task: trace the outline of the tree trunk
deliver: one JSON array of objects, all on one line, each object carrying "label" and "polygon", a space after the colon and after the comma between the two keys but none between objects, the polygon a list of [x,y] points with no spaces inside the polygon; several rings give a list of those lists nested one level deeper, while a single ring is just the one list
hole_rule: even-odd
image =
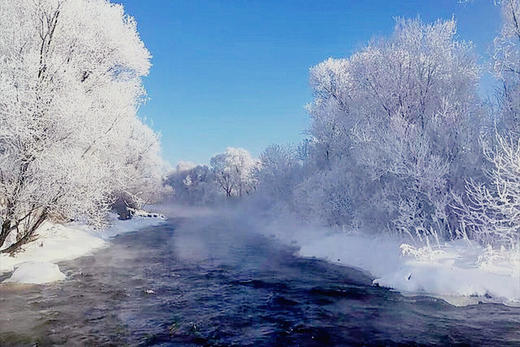
[{"label": "tree trunk", "polygon": [[44,211],[38,218],[36,222],[31,226],[29,230],[26,231],[22,238],[21,238],[7,248],[0,251],[0,253],[8,253],[12,254],[17,251],[20,247],[30,241],[31,241],[32,237],[37,229],[47,218],[47,213]]},{"label": "tree trunk", "polygon": [[8,219],[6,219],[2,224],[1,230],[0,233],[0,247],[2,247],[5,241],[11,230],[11,221]]}]

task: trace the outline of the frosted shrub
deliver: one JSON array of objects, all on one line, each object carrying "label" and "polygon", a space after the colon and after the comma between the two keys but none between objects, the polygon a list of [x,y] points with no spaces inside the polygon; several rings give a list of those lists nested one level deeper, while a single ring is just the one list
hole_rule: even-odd
[{"label": "frosted shrub", "polygon": [[513,246],[519,243],[520,237],[520,140],[514,140],[497,135],[497,147],[485,149],[486,157],[492,165],[491,169],[487,172],[488,183],[479,183],[471,179],[467,183],[467,201],[457,198],[457,211],[471,236],[485,244]]}]

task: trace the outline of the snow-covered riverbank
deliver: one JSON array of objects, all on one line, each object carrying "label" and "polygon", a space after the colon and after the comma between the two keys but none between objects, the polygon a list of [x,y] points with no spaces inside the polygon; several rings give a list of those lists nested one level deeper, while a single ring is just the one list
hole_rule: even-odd
[{"label": "snow-covered riverbank", "polygon": [[[418,248],[405,244],[399,239],[392,237],[336,232],[326,228],[304,226],[294,221],[285,220],[266,224],[254,219],[247,222],[251,230],[275,237],[282,242],[298,247],[298,256],[320,258],[333,263],[356,268],[369,273],[374,279],[374,284],[394,289],[406,295],[426,295],[440,297],[455,305],[463,305],[481,302],[499,302],[515,306],[520,304],[520,253],[516,251],[500,251],[488,249],[472,241],[461,240],[444,243],[430,247]],[[95,231],[87,226],[75,223],[64,225],[47,223],[40,227],[38,240],[25,245],[24,250],[14,256],[0,255],[0,274],[17,270],[8,282],[31,283],[44,283],[65,278],[54,263],[80,257],[107,246],[111,237],[119,234],[162,223],[162,218],[136,217],[128,221],[121,221],[113,216],[112,226],[101,232]],[[230,223],[243,223],[241,213],[232,213],[228,210],[213,211],[192,209],[190,213],[177,209],[170,214],[190,218],[203,216],[210,219],[216,216],[227,218]]]},{"label": "snow-covered riverbank", "polygon": [[482,302],[497,302],[516,306],[520,305],[520,251],[496,250],[483,247],[476,242],[465,240],[452,241],[429,247],[418,248],[405,244],[400,239],[378,235],[369,236],[359,233],[349,233],[335,232],[325,228],[295,225],[285,221],[269,224],[261,229],[262,233],[273,236],[284,242],[298,247],[298,255],[305,257],[315,257],[339,264],[360,269],[369,273],[374,279],[374,284],[397,290],[404,294],[436,296],[442,298],[454,305],[464,305]]},{"label": "snow-covered riverbank", "polygon": [[105,230],[97,231],[86,225],[77,223],[69,223],[64,225],[47,222],[42,225],[37,232],[38,238],[24,246],[21,251],[12,256],[5,254],[0,254],[0,274],[15,271],[11,277],[5,282],[28,283],[45,283],[64,279],[64,275],[60,272],[58,267],[52,265],[58,262],[73,259],[90,254],[94,251],[108,246],[110,238],[120,234],[137,230],[146,227],[160,224],[164,222],[164,218],[158,218],[137,216],[129,220],[118,220],[115,215],[111,215],[111,226]]}]

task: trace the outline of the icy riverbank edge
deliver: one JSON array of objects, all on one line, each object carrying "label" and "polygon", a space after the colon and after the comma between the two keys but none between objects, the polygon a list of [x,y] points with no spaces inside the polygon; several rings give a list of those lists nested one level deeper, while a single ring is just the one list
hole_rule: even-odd
[{"label": "icy riverbank edge", "polygon": [[[304,257],[313,257],[367,272],[374,279],[373,284],[399,291],[404,295],[425,295],[443,299],[453,305],[461,306],[486,302],[501,303],[512,306],[520,306],[520,251],[494,250],[484,247],[473,241],[465,240],[452,241],[429,247],[414,247],[397,238],[392,237],[332,231],[326,228],[296,225],[284,221],[271,223],[261,228],[261,232],[298,248],[297,255]],[[288,229],[295,230],[288,233]]]},{"label": "icy riverbank edge", "polygon": [[23,246],[22,250],[13,256],[6,254],[0,254],[0,274],[14,272],[5,282],[20,283],[41,284],[66,279],[55,263],[81,257],[108,246],[109,240],[117,235],[138,230],[142,228],[161,224],[165,222],[165,217],[153,217],[135,216],[129,220],[118,220],[116,214],[110,215],[111,223],[107,229],[98,231],[87,225],[79,223],[56,224],[46,221],[37,231],[38,239]]}]

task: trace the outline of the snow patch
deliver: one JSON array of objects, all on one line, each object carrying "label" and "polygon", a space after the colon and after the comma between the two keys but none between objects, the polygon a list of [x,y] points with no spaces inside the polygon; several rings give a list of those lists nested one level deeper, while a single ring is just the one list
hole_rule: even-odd
[{"label": "snow patch", "polygon": [[32,262],[25,262],[17,265],[11,277],[2,282],[5,283],[14,283],[37,284],[41,284],[64,280],[66,277],[59,269],[58,265],[52,263],[31,261]]},{"label": "snow patch", "polygon": [[476,242],[467,240],[456,240],[433,246],[417,247],[404,243],[400,238],[381,235],[370,235],[352,232],[337,232],[326,228],[291,225],[286,221],[273,223],[262,228],[262,232],[275,237],[285,243],[298,246],[298,255],[305,257],[315,257],[368,272],[375,279],[373,284],[395,289],[406,295],[417,294],[440,297],[455,305],[464,305],[481,302],[498,302],[516,306],[520,304],[520,250],[495,249],[483,247]]},{"label": "snow patch", "polygon": [[[62,225],[49,222],[45,222],[37,231],[37,239],[23,246],[22,250],[18,252],[13,256],[6,254],[0,254],[0,274],[13,271],[21,266],[25,263],[53,264],[62,261],[70,260],[84,256],[109,245],[109,240],[115,236],[124,233],[138,230],[142,228],[161,224],[165,221],[164,217],[155,218],[135,217],[129,220],[118,220],[116,214],[110,215],[111,221],[111,226],[104,230],[98,231],[87,225],[75,222]],[[26,265],[24,271],[28,271]]]},{"label": "snow patch", "polygon": [[156,218],[165,219],[164,215],[157,213],[153,212],[149,212],[145,210],[139,209],[127,208],[132,216],[137,217],[141,217]]},{"label": "snow patch", "polygon": [[485,248],[473,241],[458,240],[447,242],[435,248],[425,247],[410,252],[411,246],[407,245],[401,245],[402,255],[399,263],[392,272],[380,274],[374,282],[380,285],[393,288],[407,292],[416,292],[430,294],[446,298],[448,302],[459,304],[458,296],[474,298],[476,302],[481,301],[487,301],[500,302],[515,305],[520,304],[520,253],[514,251],[500,250],[494,250],[489,247]]}]

